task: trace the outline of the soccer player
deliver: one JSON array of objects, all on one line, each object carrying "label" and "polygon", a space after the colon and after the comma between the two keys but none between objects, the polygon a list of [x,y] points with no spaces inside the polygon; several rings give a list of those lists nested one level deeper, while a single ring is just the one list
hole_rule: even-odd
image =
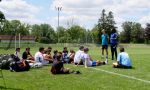
[{"label": "soccer player", "polygon": [[117,61],[117,44],[118,44],[117,40],[118,34],[117,36],[116,30],[117,29],[113,28],[111,33],[110,40],[111,50],[112,60],[114,60],[114,55],[115,53],[115,58]]},{"label": "soccer player", "polygon": [[104,49],[106,52],[106,61],[105,62],[107,65],[108,61],[108,45],[109,37],[105,30],[103,28],[101,37],[102,43],[102,58],[104,58]]}]

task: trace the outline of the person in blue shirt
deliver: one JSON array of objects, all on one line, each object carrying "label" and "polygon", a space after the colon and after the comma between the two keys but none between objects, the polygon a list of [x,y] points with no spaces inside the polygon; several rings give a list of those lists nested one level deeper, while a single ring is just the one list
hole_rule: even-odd
[{"label": "person in blue shirt", "polygon": [[106,33],[104,29],[102,31],[103,34],[101,35],[102,45],[102,58],[104,58],[104,49],[106,52],[106,60],[105,62],[107,65],[108,61],[108,47],[109,37],[107,33]]},{"label": "person in blue shirt", "polygon": [[128,54],[129,53],[126,53],[123,47],[120,47],[120,52],[117,58],[117,62],[115,63],[113,63],[113,67],[116,68],[132,68],[132,65],[131,60]]},{"label": "person in blue shirt", "polygon": [[118,44],[117,40],[118,34],[117,36],[116,30],[117,29],[113,28],[111,33],[110,40],[111,50],[112,60],[114,60],[114,55],[115,53],[115,58],[117,61],[117,44]]}]

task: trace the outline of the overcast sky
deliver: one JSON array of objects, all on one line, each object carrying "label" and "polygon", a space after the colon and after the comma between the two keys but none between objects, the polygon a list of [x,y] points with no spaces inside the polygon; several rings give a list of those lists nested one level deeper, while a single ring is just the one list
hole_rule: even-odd
[{"label": "overcast sky", "polygon": [[98,19],[100,16],[102,9],[104,9],[107,11],[105,12],[112,11],[114,14],[115,20],[117,24],[119,30],[121,30],[121,24],[125,21],[132,21],[141,23],[143,26],[147,23],[150,23],[150,0],[2,0],[2,2],[0,2],[0,11],[2,11],[5,15],[5,16],[8,20],[12,20],[16,19],[26,23],[34,24],[47,23],[53,26],[54,28],[57,27],[57,12],[55,7],[59,7],[58,6],[62,7],[62,11],[60,13],[60,25],[66,27],[68,27],[68,23],[66,22],[70,22],[70,24],[73,20],[73,23],[78,24],[86,28],[86,29],[90,29],[94,27],[95,23],[96,25],[98,21]]}]

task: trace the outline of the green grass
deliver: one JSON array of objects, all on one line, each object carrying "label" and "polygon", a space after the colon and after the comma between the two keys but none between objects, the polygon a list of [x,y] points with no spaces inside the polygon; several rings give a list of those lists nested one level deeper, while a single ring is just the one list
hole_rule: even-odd
[{"label": "green grass", "polygon": [[[50,72],[51,65],[45,66],[43,68],[35,69],[31,69],[30,71],[26,72],[12,72],[5,70],[3,70],[4,77],[7,85],[7,89],[10,90],[149,90],[150,86],[150,83],[146,83],[141,81],[135,80],[120,76],[107,73],[97,70],[90,68],[85,68],[81,66],[76,67],[76,66],[70,64],[66,64],[65,67],[68,68],[81,71],[82,74],[76,75],[77,74],[63,75],[52,75]],[[131,58],[133,63],[133,69],[116,69],[112,68],[112,63],[114,62],[110,59],[109,58],[109,63],[108,65],[98,66],[93,68],[96,68],[101,69],[126,75],[150,81],[150,64],[149,66],[150,60],[150,46],[141,44],[126,44],[125,47]],[[97,47],[93,45],[89,45],[90,51],[90,55],[96,60],[100,60],[101,51],[101,47]],[[14,53],[14,49],[8,50],[0,49],[0,53]],[[52,45],[53,49],[53,50],[57,49],[62,51],[63,46]],[[37,50],[38,52],[38,47],[30,46],[32,51],[34,54]],[[3,85],[1,77],[0,79],[0,88],[4,89],[3,88]],[[77,47],[69,46],[68,49],[71,48],[72,50],[72,48],[76,50],[79,48]],[[23,52],[25,48],[24,48],[20,51]]]}]

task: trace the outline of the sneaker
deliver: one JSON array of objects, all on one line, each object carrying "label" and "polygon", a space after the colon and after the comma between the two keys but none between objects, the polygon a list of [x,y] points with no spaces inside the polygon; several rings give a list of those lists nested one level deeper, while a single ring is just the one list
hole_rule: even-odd
[{"label": "sneaker", "polygon": [[106,58],[105,64],[108,64],[108,60]]}]

